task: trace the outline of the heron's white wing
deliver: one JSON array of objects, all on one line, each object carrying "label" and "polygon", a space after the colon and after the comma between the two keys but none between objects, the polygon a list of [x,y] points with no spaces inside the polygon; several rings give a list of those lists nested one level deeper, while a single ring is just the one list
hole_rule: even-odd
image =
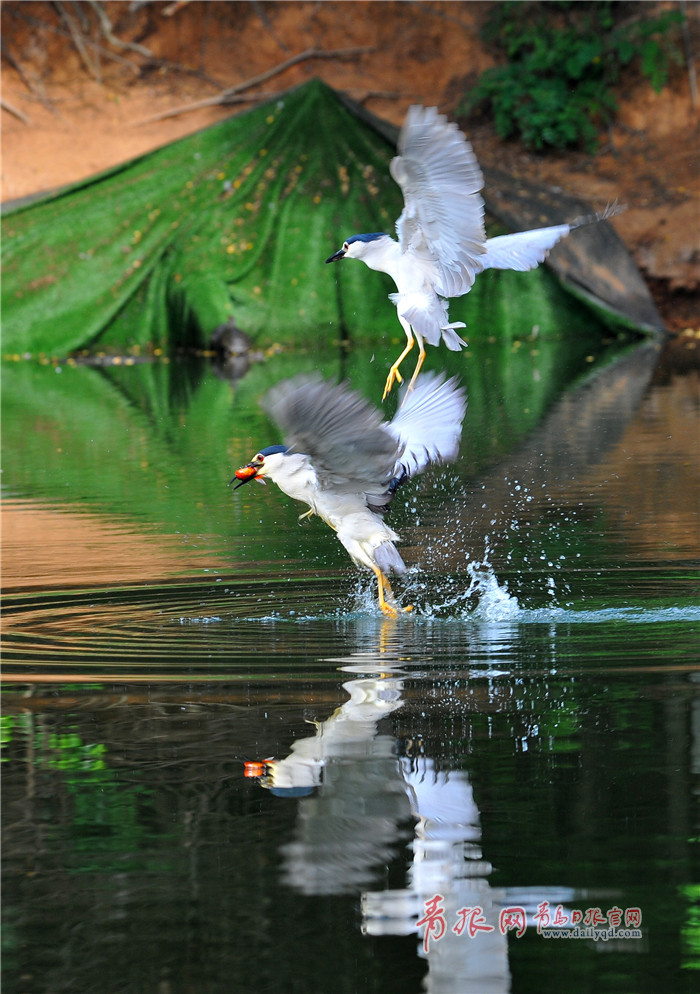
[{"label": "heron's white wing", "polygon": [[627,208],[616,201],[607,205],[603,211],[581,216],[568,223],[495,237],[486,240],[486,252],[480,259],[481,268],[510,269],[520,271],[530,270],[543,262],[551,248],[574,229],[607,220],[623,212]]},{"label": "heron's white wing", "polygon": [[487,239],[485,254],[481,256],[479,261],[481,269],[507,269],[519,271],[529,271],[544,261],[550,249],[570,232],[572,225],[563,224],[555,226],[510,234]]},{"label": "heron's white wing", "polygon": [[434,108],[412,106],[408,112],[398,140],[399,155],[391,163],[391,174],[402,190],[405,206],[396,226],[402,251],[434,260],[438,274],[437,292],[445,297],[460,296],[468,291],[481,267],[478,262],[485,246],[484,203],[480,191],[483,186],[483,177],[472,148],[455,123],[449,121]]},{"label": "heron's white wing", "polygon": [[309,455],[320,486],[344,493],[369,494],[380,498],[385,494],[400,454],[400,440],[382,424],[381,413],[345,384],[338,385],[314,376],[299,376],[276,385],[263,399],[263,407],[278,424],[289,450]]},{"label": "heron's white wing", "polygon": [[425,373],[418,378],[413,389],[406,394],[402,405],[387,427],[404,449],[400,457],[400,467],[410,477],[422,472],[430,463],[453,462],[458,454],[462,430],[462,423],[467,407],[466,393],[455,378],[446,380],[443,374]]}]

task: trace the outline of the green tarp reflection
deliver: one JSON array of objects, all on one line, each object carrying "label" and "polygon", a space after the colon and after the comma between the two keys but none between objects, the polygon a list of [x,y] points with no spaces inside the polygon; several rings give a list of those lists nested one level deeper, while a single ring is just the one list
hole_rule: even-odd
[{"label": "green tarp reflection", "polygon": [[[86,505],[98,514],[120,515],[169,533],[220,534],[224,551],[235,535],[244,535],[250,523],[227,485],[234,471],[262,445],[282,441],[260,407],[259,398],[279,380],[315,368],[328,377],[347,378],[370,399],[379,396],[385,375],[384,353],[358,349],[343,357],[330,350],[309,355],[285,353],[253,366],[235,386],[215,375],[205,360],[98,367],[65,364],[56,368],[35,363],[7,363],[3,375],[3,458],[7,496]],[[463,473],[472,477],[497,460],[539,423],[561,392],[581,375],[587,348],[596,347],[589,339],[572,345],[563,341],[519,345],[476,344],[464,353],[446,353],[445,372],[459,376],[468,391],[469,403],[459,465]],[[255,517],[284,518],[285,496],[256,494],[244,497],[255,502]],[[257,557],[276,556],[285,533],[272,526],[258,541],[269,548],[256,548]],[[320,542],[329,543],[327,528],[317,529]],[[397,397],[385,409],[390,417]],[[309,542],[310,528],[302,539]]]}]

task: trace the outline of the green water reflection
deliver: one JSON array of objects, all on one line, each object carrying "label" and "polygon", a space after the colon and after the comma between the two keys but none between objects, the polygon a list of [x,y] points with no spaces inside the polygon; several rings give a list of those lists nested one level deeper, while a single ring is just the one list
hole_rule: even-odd
[{"label": "green water reflection", "polygon": [[[316,367],[327,375],[345,375],[371,398],[380,395],[389,353],[282,354],[251,368],[234,386],[202,362],[142,364],[101,368],[67,365],[6,364],[3,382],[5,498],[37,502],[45,509],[99,515],[99,522],[114,532],[114,542],[134,543],[131,563],[116,566],[116,556],[85,565],[99,580],[105,561],[115,560],[110,582],[130,581],[132,570],[147,566],[148,552],[138,534],[161,534],[172,560],[165,572],[201,574],[201,567],[252,564],[263,573],[281,563],[318,568],[346,561],[326,529],[312,521],[308,528],[287,527],[295,520],[292,502],[270,490],[231,492],[226,485],[234,470],[260,446],[278,439],[257,405],[261,394],[282,377]],[[610,360],[599,340],[479,346],[440,358],[466,382],[470,402],[458,465],[439,471],[404,489],[392,513],[404,540],[414,546],[414,560],[434,570],[462,568],[467,559],[484,557],[484,534],[507,530],[510,566],[535,572],[547,562],[547,549],[531,549],[532,529],[549,532],[548,546],[587,543],[611,525],[605,514],[606,491],[598,482],[591,498],[590,467],[599,466],[618,441],[641,398],[659,356],[653,344],[634,351],[626,362],[594,377],[595,390],[586,385],[593,371]],[[61,580],[51,574],[56,565],[43,561],[50,546],[38,550],[21,546],[16,571],[13,558],[5,558],[6,584],[26,583],[33,566],[35,586],[45,587]],[[582,477],[589,489],[571,500],[572,486]],[[54,530],[46,521],[24,529],[47,534]],[[70,557],[81,556],[80,528],[76,533]],[[697,538],[697,521],[676,534]],[[147,579],[157,580],[164,567],[158,562]],[[659,550],[650,548],[648,559],[655,560]]]},{"label": "green water reflection", "polygon": [[[225,500],[227,517],[232,521],[230,494],[221,489],[232,471],[275,432],[258,407],[261,395],[277,381],[313,368],[330,377],[346,377],[370,398],[380,397],[393,346],[380,350],[356,350],[347,355],[335,351],[286,352],[254,365],[236,385],[216,375],[205,359],[112,365],[97,368],[71,363],[43,366],[33,363],[5,364],[3,397],[6,486],[12,494],[65,501],[87,502],[98,511],[123,512],[162,524],[176,524],[194,531],[208,531],[219,500]],[[603,344],[596,338],[539,343],[535,340],[508,344],[476,344],[465,353],[440,355],[441,365],[464,379],[470,396],[462,460],[472,474],[506,453],[539,422],[563,389],[603,359]]]}]

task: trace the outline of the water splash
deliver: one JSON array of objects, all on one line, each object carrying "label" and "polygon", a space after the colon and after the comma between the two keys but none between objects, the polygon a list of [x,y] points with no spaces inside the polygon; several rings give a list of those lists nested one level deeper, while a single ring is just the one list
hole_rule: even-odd
[{"label": "water splash", "polygon": [[[413,610],[399,617],[429,619],[452,618],[458,620],[473,619],[492,622],[515,619],[521,611],[517,598],[508,591],[507,583],[499,580],[489,560],[489,545],[487,536],[483,558],[468,562],[463,574],[437,577],[418,567],[409,570],[395,589],[400,606],[412,605]],[[352,595],[352,612],[378,614],[375,583],[361,576]]]},{"label": "water splash", "polygon": [[[463,619],[469,618],[488,621],[501,621],[515,618],[520,613],[520,606],[516,598],[510,594],[506,584],[499,581],[486,555],[482,560],[470,562],[467,566],[465,578],[446,577],[438,586],[431,591],[431,599],[415,609],[421,617],[436,618],[447,616]],[[407,590],[407,597],[411,594],[410,585]]]}]

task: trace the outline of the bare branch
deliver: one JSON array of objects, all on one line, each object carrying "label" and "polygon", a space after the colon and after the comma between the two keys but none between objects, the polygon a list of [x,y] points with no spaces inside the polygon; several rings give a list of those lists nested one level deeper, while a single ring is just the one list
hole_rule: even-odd
[{"label": "bare branch", "polygon": [[374,47],[368,46],[353,47],[330,50],[308,49],[303,52],[291,57],[278,65],[243,82],[229,87],[222,93],[222,97],[238,93],[264,82],[301,62],[313,59],[346,58],[374,51]]},{"label": "bare branch", "polygon": [[264,8],[264,4],[260,3],[259,0],[252,0],[251,5],[262,22],[266,29],[274,40],[283,51],[288,52],[289,50],[288,46],[276,34]]},{"label": "bare branch", "polygon": [[680,6],[683,14],[682,33],[685,51],[692,110],[697,110],[698,106],[698,88],[697,75],[691,34],[688,20],[688,16],[686,0],[680,0]]},{"label": "bare branch", "polygon": [[[387,100],[396,100],[405,99],[411,96],[405,92],[389,91],[359,90],[359,89],[348,88],[343,91],[358,103],[363,104],[370,100],[376,99]],[[413,98],[417,100],[419,96],[414,94]]]},{"label": "bare branch", "polygon": [[56,111],[52,104],[45,94],[42,86],[38,86],[25,71],[20,63],[10,51],[3,37],[0,41],[0,45],[2,57],[8,62],[17,73],[24,84],[32,95],[47,109],[56,115]]},{"label": "bare branch", "polygon": [[175,2],[170,3],[162,12],[162,17],[171,17],[185,7],[189,5],[189,0],[175,0]]},{"label": "bare branch", "polygon": [[16,117],[26,125],[30,125],[31,122],[27,115],[3,98],[0,98],[0,107]]},{"label": "bare branch", "polygon": [[278,95],[276,91],[261,91],[255,94],[234,94],[223,100],[222,94],[167,110],[137,121],[132,122],[132,126],[139,126],[174,117],[211,106],[253,103],[273,98]]},{"label": "bare branch", "polygon": [[134,42],[126,42],[120,39],[113,33],[112,24],[105,11],[103,4],[94,0],[89,0],[90,6],[94,12],[99,22],[101,30],[106,40],[112,45],[117,48],[130,50],[149,58],[153,57],[151,51],[146,47]]},{"label": "bare branch", "polygon": [[61,18],[67,27],[74,45],[89,73],[99,82],[101,81],[98,67],[92,61],[88,54],[80,28],[75,22],[72,16],[68,11],[65,4],[57,0],[55,6]]},{"label": "bare branch", "polygon": [[135,127],[171,117],[173,117],[211,106],[251,102],[273,97],[274,93],[263,93],[243,97],[242,93],[302,62],[314,59],[347,58],[373,51],[373,47],[362,46],[357,47],[328,50],[308,49],[261,73],[256,76],[227,88],[217,95],[174,108],[133,123]]}]

